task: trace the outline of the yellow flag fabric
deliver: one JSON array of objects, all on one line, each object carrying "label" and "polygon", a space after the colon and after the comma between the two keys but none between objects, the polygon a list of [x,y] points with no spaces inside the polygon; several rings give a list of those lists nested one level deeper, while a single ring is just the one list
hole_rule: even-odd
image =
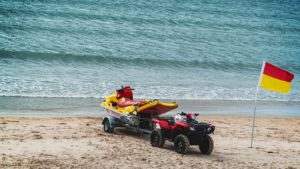
[{"label": "yellow flag fabric", "polygon": [[269,63],[265,62],[262,72],[260,84],[260,87],[274,92],[285,93],[285,94],[290,92],[291,88],[291,81],[293,80],[294,76],[293,74],[289,72],[275,66]]}]

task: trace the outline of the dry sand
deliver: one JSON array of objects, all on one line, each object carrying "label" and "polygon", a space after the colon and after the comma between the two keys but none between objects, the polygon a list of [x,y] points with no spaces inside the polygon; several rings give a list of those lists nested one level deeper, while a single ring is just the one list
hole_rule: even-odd
[{"label": "dry sand", "polygon": [[164,148],[152,148],[148,140],[148,136],[138,134],[122,129],[116,130],[115,134],[104,133],[101,124],[102,118],[98,117],[0,117],[0,168],[126,168],[218,168],[300,168],[300,117],[294,117],[287,118],[281,117],[258,117],[255,137],[254,148],[248,148],[250,144],[251,122],[251,117],[225,116],[201,116],[199,120],[210,122],[217,126],[215,133],[212,137],[215,143],[215,148],[213,152],[210,156],[200,154],[197,146],[193,146],[188,154],[184,155],[177,154],[173,149],[173,143],[167,143]]}]

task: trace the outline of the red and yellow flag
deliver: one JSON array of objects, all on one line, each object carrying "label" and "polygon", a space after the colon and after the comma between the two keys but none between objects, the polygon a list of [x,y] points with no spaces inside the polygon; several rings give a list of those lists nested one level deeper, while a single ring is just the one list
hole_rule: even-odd
[{"label": "red and yellow flag", "polygon": [[289,93],[291,88],[291,82],[294,78],[294,75],[291,73],[287,71],[273,65],[267,62],[264,62],[263,68],[261,76],[260,87],[261,87],[268,90],[281,93]]}]

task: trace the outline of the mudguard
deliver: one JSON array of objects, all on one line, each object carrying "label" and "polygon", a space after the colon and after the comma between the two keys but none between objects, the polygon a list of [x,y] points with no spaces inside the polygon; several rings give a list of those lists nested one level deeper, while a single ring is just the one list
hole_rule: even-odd
[{"label": "mudguard", "polygon": [[105,121],[108,120],[109,122],[109,124],[111,128],[118,127],[119,125],[119,124],[116,118],[112,116],[107,116],[103,119],[102,123],[103,125]]}]

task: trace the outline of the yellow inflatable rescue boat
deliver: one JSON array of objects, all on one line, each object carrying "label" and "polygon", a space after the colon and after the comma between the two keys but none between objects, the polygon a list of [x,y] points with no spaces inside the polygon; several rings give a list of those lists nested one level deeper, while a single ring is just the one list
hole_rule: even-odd
[{"label": "yellow inflatable rescue boat", "polygon": [[133,95],[132,91],[135,90],[129,87],[131,86],[127,86],[125,87],[120,88],[122,89],[117,90],[111,95],[106,98],[101,104],[101,106],[105,108],[110,114],[115,113],[113,114],[126,115],[132,115],[145,114],[160,115],[167,112],[172,110],[178,107],[178,104],[174,102],[175,103],[168,103],[160,102],[159,100],[155,100],[151,101],[149,100],[139,101],[133,100]]}]

